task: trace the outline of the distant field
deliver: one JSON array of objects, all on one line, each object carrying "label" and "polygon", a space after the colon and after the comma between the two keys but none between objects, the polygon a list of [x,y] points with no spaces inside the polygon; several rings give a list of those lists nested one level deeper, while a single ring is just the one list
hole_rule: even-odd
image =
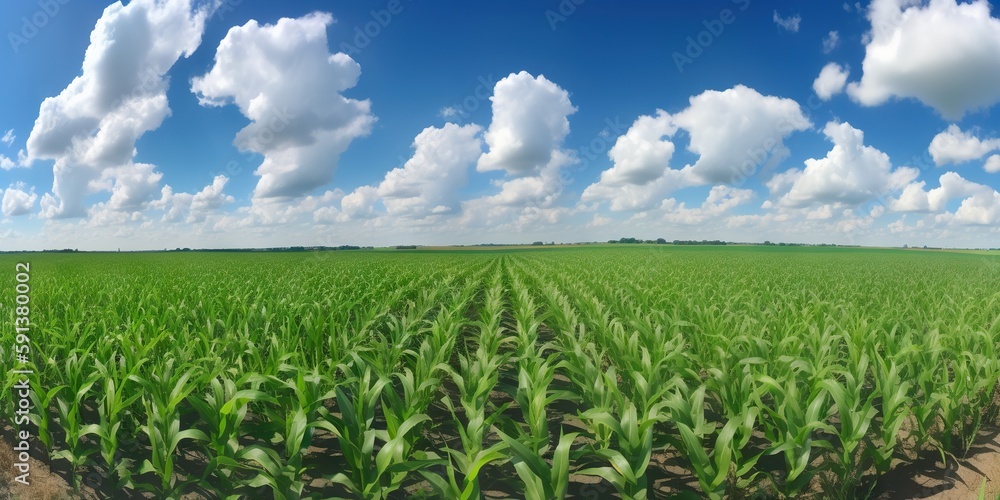
[{"label": "distant field", "polygon": [[[878,498],[915,496],[906,480],[921,463],[945,470],[980,451],[983,434],[997,431],[1000,330],[1000,257],[997,253],[818,247],[603,245],[585,246],[268,253],[35,254],[0,256],[0,297],[8,324],[0,332],[2,366],[15,368],[15,262],[30,262],[30,326],[35,414],[31,428],[34,453],[81,490],[96,494],[276,498],[383,497],[647,498],[676,495],[738,498],[749,495]],[[9,441],[13,436],[15,376],[10,375],[0,399],[0,426]],[[995,481],[985,491],[1000,491]]]}]

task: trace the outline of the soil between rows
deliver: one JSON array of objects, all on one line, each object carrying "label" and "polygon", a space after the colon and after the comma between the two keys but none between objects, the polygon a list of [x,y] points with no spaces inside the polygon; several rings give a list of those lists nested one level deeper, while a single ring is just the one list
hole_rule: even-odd
[{"label": "soil between rows", "polygon": [[[940,500],[963,500],[978,497],[983,486],[987,499],[1000,496],[1000,428],[983,429],[967,457],[951,461],[943,467],[936,451],[928,450],[911,459],[898,458],[890,472],[881,477],[873,489],[871,498],[878,500],[917,498]],[[109,482],[101,467],[89,466],[81,473],[84,480],[79,496],[72,492],[70,471],[59,463],[53,468],[43,455],[41,443],[33,442],[29,487],[14,482],[15,471],[11,465],[0,468],[0,499],[41,500],[68,498],[102,499],[119,498],[153,498],[151,494],[112,490]],[[667,498],[685,492],[698,493],[696,478],[685,469],[678,455],[671,451],[654,452],[649,468],[651,498]],[[508,463],[494,468],[493,473],[482,477],[482,491],[485,498],[518,498],[516,472]],[[594,477],[572,475],[569,498],[618,498],[611,484]],[[319,434],[306,456],[308,462],[322,469],[336,467],[341,460],[333,436]],[[306,489],[325,498],[331,496],[348,496],[346,491],[322,478],[312,478]],[[3,429],[0,445],[0,464],[12,464],[16,461],[13,449],[13,429],[8,426]],[[431,496],[425,482],[415,478],[396,497]],[[178,462],[183,469],[198,470],[201,455],[188,449]],[[814,481],[807,497],[824,498],[818,479]],[[185,498],[203,498],[204,493],[193,489]],[[568,428],[574,425],[572,416],[563,421]],[[759,491],[753,496],[761,498],[771,497],[765,492]],[[260,490],[263,499],[271,497],[269,490]]]}]

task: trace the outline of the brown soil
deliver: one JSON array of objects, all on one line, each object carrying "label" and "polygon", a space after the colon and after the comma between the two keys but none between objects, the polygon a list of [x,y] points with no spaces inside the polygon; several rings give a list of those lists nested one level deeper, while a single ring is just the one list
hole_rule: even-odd
[{"label": "brown soil", "polygon": [[0,499],[37,500],[49,500],[70,498],[72,493],[69,485],[61,478],[50,471],[47,465],[33,458],[29,459],[30,471],[29,484],[25,485],[15,481],[15,477],[19,474],[10,464],[15,463],[16,457],[10,444],[4,440],[0,439],[0,464],[5,464],[0,470]]},{"label": "brown soil", "polygon": [[1000,429],[980,432],[980,437],[970,450],[967,457],[949,461],[949,466],[942,466],[936,452],[925,453],[916,460],[898,464],[880,481],[883,490],[876,495],[876,499],[885,500],[903,498],[926,498],[940,500],[962,500],[979,498],[979,493],[985,481],[985,498],[992,499],[1000,496]]}]

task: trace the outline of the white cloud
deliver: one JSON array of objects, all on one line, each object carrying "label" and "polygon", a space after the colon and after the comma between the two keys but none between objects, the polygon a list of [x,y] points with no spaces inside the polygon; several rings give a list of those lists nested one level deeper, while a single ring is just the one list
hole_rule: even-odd
[{"label": "white cloud", "polygon": [[474,124],[462,126],[447,122],[443,127],[427,127],[413,140],[414,154],[403,166],[389,171],[378,186],[361,186],[341,200],[342,210],[326,210],[323,215],[329,222],[357,218],[370,218],[376,215],[374,208],[375,201],[381,200],[386,209],[385,213],[394,220],[406,219],[411,224],[413,220],[454,213],[459,205],[459,190],[467,183],[469,170],[482,153],[481,127]]},{"label": "white cloud", "polygon": [[699,178],[702,183],[736,183],[754,173],[757,167],[769,157],[784,157],[787,153],[782,140],[795,131],[806,130],[812,126],[799,105],[791,99],[762,95],[753,89],[740,85],[721,92],[709,90],[691,98],[689,107],[673,117],[675,124],[689,132],[690,140],[688,150],[701,156],[691,168],[691,173]]},{"label": "white cloud", "polygon": [[[690,186],[718,183],[737,184],[756,171],[757,167],[766,161],[774,165],[788,155],[782,139],[794,131],[807,129],[812,125],[794,100],[762,95],[746,86],[739,85],[723,92],[707,91],[691,98],[689,107],[674,116],[658,109],[656,116],[640,116],[624,135],[620,136],[608,155],[615,164],[601,174],[599,181],[585,188],[581,202],[609,201],[611,211],[643,211],[662,206],[665,196],[674,190]],[[669,164],[676,147],[670,139],[679,129],[687,130],[690,139],[688,150],[701,155],[696,164],[673,170]]]},{"label": "white cloud", "polygon": [[218,175],[213,178],[213,182],[196,193],[174,193],[170,185],[162,187],[160,199],[150,204],[152,208],[165,211],[163,220],[169,222],[200,222],[206,219],[208,213],[234,201],[233,197],[224,193],[224,188],[229,179],[223,175]]},{"label": "white cloud", "polygon": [[828,54],[837,48],[840,40],[838,31],[830,31],[827,36],[823,39],[822,44],[824,54]]},{"label": "white cloud", "polygon": [[813,89],[817,95],[823,100],[828,100],[833,96],[842,92],[849,76],[849,70],[836,63],[831,62],[824,66],[819,75],[815,80],[813,84]]},{"label": "white cloud", "polygon": [[564,208],[551,206],[562,196],[564,187],[571,182],[563,168],[578,161],[571,151],[562,150],[563,143],[570,130],[568,116],[576,111],[569,98],[568,92],[541,75],[535,77],[523,71],[503,78],[495,85],[492,103],[493,119],[484,136],[489,150],[478,159],[477,171],[484,172],[498,170],[505,172],[505,177],[492,183],[499,189],[498,193],[462,202],[462,215],[458,222],[462,226],[490,226],[520,230],[533,224],[554,224],[569,211]]},{"label": "white cloud", "polygon": [[670,115],[661,110],[657,110],[657,116],[640,116],[623,136],[619,137],[609,153],[609,157],[614,161],[614,167],[601,173],[601,182],[611,186],[618,186],[626,184],[646,184],[660,177],[667,168],[675,149],[674,144],[663,137],[671,137],[677,130],[677,125],[673,123]]},{"label": "white cloud", "polygon": [[577,110],[571,103],[567,92],[541,75],[536,78],[523,71],[501,79],[495,86],[492,98],[493,119],[484,136],[489,150],[480,157],[477,166],[479,172],[501,170],[511,175],[521,175],[536,174],[551,163],[554,153],[570,131],[568,116]]},{"label": "white cloud", "polygon": [[868,38],[861,81],[848,84],[848,92],[854,100],[866,106],[880,105],[891,98],[914,98],[933,108],[946,118],[956,120],[968,112],[991,106],[1000,100],[1000,20],[990,16],[990,2],[982,0],[959,4],[954,0],[933,0],[926,4],[919,0],[873,0],[868,11],[871,28]]},{"label": "white cloud", "polygon": [[888,155],[870,146],[865,145],[863,131],[854,128],[848,123],[839,123],[831,121],[824,127],[824,133],[834,145],[825,158],[806,160],[804,170],[795,169],[785,172],[773,185],[772,191],[783,185],[789,186],[788,191],[779,199],[779,205],[787,207],[802,207],[821,204],[838,203],[850,206],[859,204],[892,190],[900,189],[918,176],[918,171],[907,166],[893,170]]},{"label": "white cloud", "polygon": [[941,212],[945,210],[947,202],[954,199],[971,196],[984,189],[993,190],[986,186],[969,181],[954,172],[947,172],[939,177],[939,187],[926,191],[922,188],[927,184],[922,181],[908,184],[897,199],[891,201],[889,205],[893,211],[902,212]]},{"label": "white cloud", "polygon": [[12,145],[16,137],[14,134],[14,129],[10,129],[5,132],[0,141],[7,145],[8,147]]},{"label": "white cloud", "polygon": [[1000,173],[1000,155],[994,154],[989,157],[986,162],[984,166],[984,171],[991,173]]},{"label": "white cloud", "polygon": [[992,151],[1000,149],[1000,139],[981,140],[975,134],[962,131],[959,126],[952,124],[947,130],[936,135],[932,140],[928,148],[929,152],[937,165],[954,164],[979,159]]},{"label": "white cloud", "polygon": [[351,193],[343,197],[341,201],[341,208],[342,216],[339,220],[367,218],[374,216],[374,210],[373,205],[378,199],[378,195],[377,188],[370,186],[363,186],[356,189]]},{"label": "white cloud", "polygon": [[11,217],[29,214],[33,210],[38,197],[33,186],[29,191],[25,191],[25,185],[22,183],[17,183],[4,190],[2,200],[2,212],[5,217]]},{"label": "white cloud", "polygon": [[978,191],[972,196],[963,200],[960,206],[956,211],[954,216],[955,221],[961,224],[978,225],[995,225],[1000,224],[1000,193],[992,189]]},{"label": "white cloud", "polygon": [[459,126],[449,122],[443,128],[427,127],[413,140],[414,154],[402,167],[389,171],[378,187],[377,191],[390,215],[420,218],[428,215],[452,212],[457,206],[459,189],[467,183],[469,168],[482,154],[482,142],[478,135],[483,129],[477,125]]},{"label": "white cloud", "polygon": [[10,170],[14,168],[18,167],[18,164],[16,163],[8,157],[0,154],[0,169],[6,170]]},{"label": "white cloud", "polygon": [[251,122],[237,134],[234,143],[241,151],[255,151],[265,156],[263,162],[254,173],[261,177],[254,191],[254,199],[300,197],[315,189],[331,182],[340,156],[354,139],[369,134],[375,118],[370,112],[370,101],[345,98],[341,93],[355,86],[360,75],[360,66],[345,53],[329,54],[325,29],[334,21],[328,13],[313,13],[297,19],[282,18],[274,25],[259,25],[255,20],[231,29],[218,46],[213,67],[206,75],[192,79],[192,88],[203,105],[222,105],[232,101]]},{"label": "white cloud", "polygon": [[745,204],[753,199],[755,195],[751,189],[740,189],[722,185],[717,185],[712,187],[704,202],[697,208],[688,208],[685,202],[679,202],[672,198],[662,200],[657,210],[635,214],[631,220],[633,222],[659,219],[665,222],[684,226],[703,225],[710,221],[722,224],[722,218],[734,208]]},{"label": "white cloud", "polygon": [[278,226],[286,227],[297,226],[316,229],[306,223],[307,216],[314,222],[325,224],[344,218],[337,207],[345,195],[339,188],[316,195],[309,195],[294,200],[277,198],[254,199],[250,207],[241,207],[232,214],[223,216],[214,223],[213,229],[218,231],[247,230],[256,230],[269,233],[276,233]]},{"label": "white cloud", "polygon": [[737,206],[742,205],[752,200],[755,196],[753,190],[747,189],[739,189],[721,185],[717,185],[712,187],[701,209],[716,216]]},{"label": "white cloud", "polygon": [[658,109],[656,116],[640,116],[625,133],[617,139],[608,156],[615,163],[611,168],[602,172],[598,181],[585,189],[580,200],[584,202],[610,200],[610,208],[614,211],[650,209],[658,205],[666,193],[683,185],[685,181],[680,171],[669,169],[669,163],[676,146],[666,137],[672,137],[678,128],[669,114]]},{"label": "white cloud", "polygon": [[133,211],[143,209],[145,204],[153,200],[160,190],[159,182],[162,178],[162,174],[153,170],[155,167],[150,164],[136,163],[129,166],[105,170],[102,181],[109,184],[112,194],[107,203],[108,208],[121,211]]},{"label": "white cloud", "polygon": [[115,3],[108,6],[94,28],[80,74],[58,95],[44,100],[27,142],[27,152],[23,163],[27,166],[40,159],[55,160],[52,193],[42,197],[42,215],[48,218],[81,216],[85,214],[84,198],[107,183],[100,180],[111,169],[121,175],[147,167],[132,163],[137,139],[146,132],[156,129],[169,114],[166,92],[168,82],[165,75],[179,58],[190,56],[199,45],[206,20],[213,10],[211,6],[192,7],[192,0],[136,0],[127,4]]},{"label": "white cloud", "polygon": [[[939,187],[924,191],[925,182],[912,183],[908,185],[898,199],[892,201],[890,208],[895,211],[908,212],[929,212],[941,214],[934,217],[935,221],[963,225],[1000,225],[1000,194],[992,187],[970,181],[953,172],[947,172],[939,178]],[[959,198],[963,199],[954,213],[946,212],[947,202]]]},{"label": "white cloud", "polygon": [[786,18],[780,16],[777,11],[774,11],[773,16],[773,20],[775,24],[784,29],[791,32],[798,32],[801,20],[799,15],[790,16]]}]

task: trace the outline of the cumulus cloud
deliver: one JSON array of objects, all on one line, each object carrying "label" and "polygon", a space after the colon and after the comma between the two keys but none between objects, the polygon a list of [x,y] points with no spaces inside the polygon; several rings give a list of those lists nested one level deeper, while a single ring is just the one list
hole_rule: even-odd
[{"label": "cumulus cloud", "polygon": [[[939,187],[925,191],[925,182],[916,182],[908,184],[899,197],[891,202],[890,209],[899,212],[924,212],[939,213],[936,220],[966,225],[993,225],[1000,224],[1000,194],[992,187],[970,181],[953,172],[948,172],[939,177]],[[946,211],[948,201],[962,199],[958,208],[952,213]]]},{"label": "cumulus cloud", "polygon": [[939,187],[926,191],[922,188],[927,184],[923,181],[910,183],[903,190],[899,197],[889,204],[891,210],[901,212],[940,212],[945,210],[947,202],[954,199],[971,196],[984,189],[993,190],[986,186],[969,181],[954,172],[947,172],[939,177]]},{"label": "cumulus cloud", "polygon": [[378,199],[378,193],[377,188],[370,186],[362,186],[345,196],[341,200],[341,209],[342,215],[339,220],[366,218],[374,217],[374,204]]},{"label": "cumulus cloud", "polygon": [[989,157],[984,165],[984,170],[990,173],[1000,173],[1000,155],[994,154]]},{"label": "cumulus cloud", "polygon": [[0,154],[0,169],[6,170],[10,170],[17,167],[19,165],[8,157]]},{"label": "cumulus cloud", "polygon": [[679,202],[673,198],[662,199],[655,209],[636,213],[626,222],[637,223],[647,226],[658,221],[666,222],[672,225],[688,226],[714,224],[723,224],[725,216],[729,214],[733,208],[745,204],[755,197],[753,190],[735,188],[724,185],[716,185],[711,188],[705,200],[699,205],[688,207],[686,202]]},{"label": "cumulus cloud", "polygon": [[375,120],[370,111],[370,101],[345,98],[342,92],[355,86],[361,73],[359,64],[344,53],[330,54],[325,30],[334,20],[328,13],[313,13],[297,19],[283,18],[273,25],[260,25],[254,20],[230,29],[216,50],[214,65],[208,73],[192,80],[192,89],[204,106],[218,106],[233,102],[251,122],[237,134],[234,143],[240,150],[261,153],[265,158],[255,172],[260,178],[253,194],[255,200],[270,198],[297,198],[331,182],[340,156],[355,138],[368,135]]},{"label": "cumulus cloud", "polygon": [[952,124],[944,131],[936,135],[932,140],[928,148],[929,152],[937,165],[955,164],[979,159],[992,151],[1000,149],[1000,139],[994,139],[982,140],[973,133],[962,131],[959,126]]},{"label": "cumulus cloud", "polygon": [[40,159],[54,160],[52,193],[41,197],[42,215],[51,218],[81,216],[85,214],[84,197],[116,183],[106,183],[108,175],[128,175],[134,171],[144,172],[148,166],[132,163],[137,139],[146,132],[156,129],[170,112],[166,96],[167,84],[166,73],[180,57],[189,57],[199,46],[205,22],[214,8],[208,5],[194,6],[192,0],[136,0],[125,5],[116,2],[107,7],[91,34],[91,42],[85,54],[81,73],[58,95],[44,100],[27,142],[26,166]]},{"label": "cumulus cloud", "polygon": [[[746,86],[738,85],[725,91],[707,91],[691,98],[689,107],[674,115],[658,109],[656,116],[640,116],[623,136],[619,137],[608,155],[615,165],[602,173],[598,181],[586,188],[581,198],[582,203],[608,201],[612,211],[642,211],[663,207],[664,197],[672,191],[689,186],[724,183],[736,184],[755,172],[764,161],[774,164],[785,158],[788,153],[782,140],[795,131],[807,129],[812,126],[794,100],[762,95]],[[680,128],[689,133],[688,150],[700,155],[695,164],[676,169],[669,165],[676,148],[672,138]]]},{"label": "cumulus cloud", "polygon": [[668,138],[673,136],[678,129],[671,116],[663,110],[657,110],[656,116],[640,116],[622,136],[618,137],[615,144],[608,153],[614,164],[611,168],[602,172],[598,181],[584,189],[581,200],[587,202],[608,200],[612,211],[651,209],[660,203],[664,194],[673,188],[681,187],[684,175],[668,166],[676,147]]},{"label": "cumulus cloud", "polygon": [[14,129],[8,129],[0,139],[0,142],[2,142],[8,146],[11,146],[16,138],[14,134]]},{"label": "cumulus cloud", "polygon": [[537,78],[524,71],[502,79],[495,85],[494,94],[491,98],[493,119],[484,136],[489,150],[478,159],[477,170],[481,172],[501,170],[511,175],[537,174],[551,163],[558,148],[570,131],[568,116],[577,110],[571,103],[567,92],[541,75]]},{"label": "cumulus cloud", "polygon": [[614,167],[601,173],[601,183],[613,186],[628,184],[646,184],[660,177],[667,168],[675,149],[674,144],[663,137],[672,137],[677,130],[677,125],[673,123],[671,116],[662,110],[657,110],[657,116],[640,116],[623,136],[618,137],[608,156],[614,161]]},{"label": "cumulus cloud", "polygon": [[857,205],[892,190],[900,189],[917,177],[918,170],[907,167],[893,169],[888,155],[873,147],[864,144],[864,133],[846,122],[840,123],[831,121],[824,127],[824,134],[834,145],[825,158],[817,159],[807,159],[803,170],[793,169],[782,174],[779,180],[771,184],[772,192],[788,185],[788,191],[779,200],[779,206],[798,207],[835,203],[847,205]]},{"label": "cumulus cloud", "polygon": [[838,31],[830,31],[827,36],[823,39],[822,43],[823,53],[828,54],[837,48],[840,40]]},{"label": "cumulus cloud", "polygon": [[846,84],[849,74],[849,70],[836,63],[831,62],[824,66],[819,75],[815,80],[813,84],[813,88],[815,92],[821,99],[825,101],[842,92]]},{"label": "cumulus cloud", "polygon": [[960,224],[975,225],[995,225],[1000,224],[1000,194],[995,190],[990,188],[977,191],[974,195],[963,200],[960,206],[954,214],[954,220]]},{"label": "cumulus cloud", "polygon": [[703,209],[707,209],[716,212],[726,211],[739,205],[744,204],[755,197],[753,190],[747,189],[740,189],[722,185],[718,186],[713,186],[702,206]]},{"label": "cumulus cloud", "polygon": [[442,127],[426,127],[413,141],[414,154],[403,166],[390,170],[378,186],[361,186],[341,200],[342,210],[328,213],[330,221],[358,218],[369,218],[374,215],[373,206],[378,199],[386,207],[386,214],[394,218],[411,220],[452,213],[458,208],[460,189],[468,182],[468,171],[482,153],[481,127],[474,124],[462,126],[449,122]]},{"label": "cumulus cloud", "polygon": [[989,1],[981,0],[960,4],[953,0],[932,0],[928,3],[918,0],[873,0],[869,7],[868,16],[872,30],[866,35],[867,41],[862,80],[848,84],[848,94],[865,107],[879,105],[892,98],[914,98],[935,109],[947,119],[958,119],[968,112],[991,106],[1000,100],[1000,20],[991,17]]},{"label": "cumulus cloud", "polygon": [[674,123],[688,132],[690,139],[688,150],[701,156],[691,168],[691,172],[704,184],[735,183],[751,174],[768,158],[777,156],[781,159],[788,154],[783,142],[784,138],[796,131],[806,130],[812,126],[799,105],[791,99],[762,95],[755,90],[742,85],[721,92],[709,90],[691,98],[689,107],[674,116]]},{"label": "cumulus cloud", "polygon": [[11,217],[29,214],[33,210],[38,197],[33,187],[26,192],[24,183],[17,183],[4,190],[1,205],[3,215],[6,217]]},{"label": "cumulus cloud", "polygon": [[377,190],[389,215],[418,218],[433,214],[452,213],[457,207],[459,190],[467,183],[469,167],[482,155],[482,140],[478,137],[483,128],[473,124],[461,126],[449,122],[443,128],[427,127],[413,140],[414,154],[402,167],[388,171]]},{"label": "cumulus cloud", "polygon": [[773,20],[777,26],[791,32],[798,32],[801,20],[799,15],[790,16],[786,18],[780,16],[777,11],[774,11],[773,16]]},{"label": "cumulus cloud", "polygon": [[205,220],[208,214],[226,204],[234,201],[233,197],[224,193],[224,189],[229,179],[223,175],[218,175],[213,178],[212,184],[208,185],[198,192],[193,194],[183,192],[175,194],[169,185],[162,188],[160,199],[150,204],[151,208],[165,211],[162,221],[171,222],[199,222]]},{"label": "cumulus cloud", "polygon": [[496,83],[491,99],[493,116],[491,123],[484,135],[488,150],[480,156],[476,167],[479,172],[502,171],[506,177],[492,182],[500,190],[495,194],[461,202],[462,215],[458,222],[463,226],[514,224],[516,230],[534,223],[556,223],[568,210],[552,206],[562,194],[564,187],[570,182],[562,168],[578,161],[573,153],[562,149],[564,141],[570,130],[568,116],[576,112],[569,98],[569,93],[542,75],[535,77],[523,71],[507,76]]},{"label": "cumulus cloud", "polygon": [[150,164],[136,163],[128,166],[104,170],[103,183],[110,185],[111,196],[107,203],[108,208],[120,211],[133,211],[140,210],[148,202],[154,199],[159,190],[159,182],[162,178],[162,173],[153,171],[154,166]]}]

